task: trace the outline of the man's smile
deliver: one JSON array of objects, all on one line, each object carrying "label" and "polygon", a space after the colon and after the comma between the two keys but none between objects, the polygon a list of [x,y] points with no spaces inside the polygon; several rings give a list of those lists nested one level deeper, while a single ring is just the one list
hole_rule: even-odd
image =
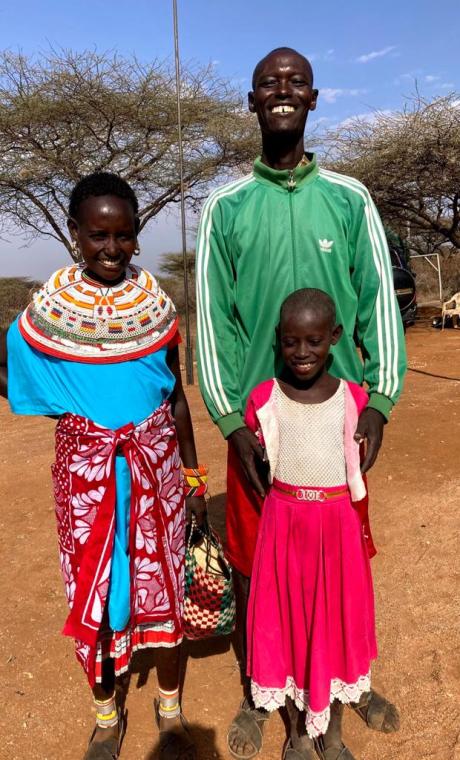
[{"label": "man's smile", "polygon": [[294,106],[286,104],[281,104],[283,105],[276,105],[272,107],[270,109],[272,113],[281,114],[287,114],[295,112],[296,108]]}]

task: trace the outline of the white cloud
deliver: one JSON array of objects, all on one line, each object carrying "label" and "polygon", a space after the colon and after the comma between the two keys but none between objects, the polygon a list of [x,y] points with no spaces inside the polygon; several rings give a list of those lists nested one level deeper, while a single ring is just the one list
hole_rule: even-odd
[{"label": "white cloud", "polygon": [[440,77],[435,75],[426,75],[425,78],[425,82],[430,83],[434,82],[440,79]]},{"label": "white cloud", "polygon": [[440,87],[443,89],[453,89],[455,86],[453,82],[445,82],[440,85]]},{"label": "white cloud", "polygon": [[342,97],[351,96],[353,97],[364,94],[368,91],[364,89],[331,88],[320,88],[320,98],[327,103],[335,103],[338,97]]},{"label": "white cloud", "polygon": [[380,115],[387,116],[392,115],[393,111],[389,109],[384,109],[384,110],[361,113],[356,114],[349,117],[344,120],[337,125],[340,127],[346,127],[358,120],[363,122],[370,123],[374,122]]},{"label": "white cloud", "polygon": [[362,63],[366,63],[377,58],[383,57],[387,55],[397,48],[394,46],[388,46],[384,48],[377,51],[373,51],[367,54],[363,54],[356,59],[357,62]]},{"label": "white cloud", "polygon": [[322,116],[322,117],[312,119],[312,123],[316,125],[324,124],[329,123],[334,120],[329,117]]},{"label": "white cloud", "polygon": [[331,48],[321,53],[315,52],[309,53],[305,56],[310,62],[321,61],[332,61],[334,58],[335,49]]}]

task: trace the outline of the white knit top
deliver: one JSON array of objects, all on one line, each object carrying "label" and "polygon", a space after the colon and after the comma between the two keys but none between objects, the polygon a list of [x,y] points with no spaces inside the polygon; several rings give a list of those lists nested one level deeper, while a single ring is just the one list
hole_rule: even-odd
[{"label": "white knit top", "polygon": [[275,381],[274,398],[279,428],[279,455],[273,473],[274,478],[288,484],[299,486],[324,487],[334,487],[346,484],[346,475],[344,445],[345,384],[341,380],[337,391],[326,401],[315,404],[305,404],[288,398]]}]

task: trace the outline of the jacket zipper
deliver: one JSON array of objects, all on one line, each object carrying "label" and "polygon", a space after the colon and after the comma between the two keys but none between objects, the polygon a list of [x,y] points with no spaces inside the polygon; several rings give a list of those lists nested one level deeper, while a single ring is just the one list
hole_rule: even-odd
[{"label": "jacket zipper", "polygon": [[292,288],[296,289],[296,254],[295,237],[294,222],[293,201],[292,199],[294,191],[296,187],[296,181],[294,177],[294,170],[290,170],[289,178],[287,183],[289,203],[290,224],[291,230],[292,256],[291,260],[292,264],[292,273],[293,277]]}]

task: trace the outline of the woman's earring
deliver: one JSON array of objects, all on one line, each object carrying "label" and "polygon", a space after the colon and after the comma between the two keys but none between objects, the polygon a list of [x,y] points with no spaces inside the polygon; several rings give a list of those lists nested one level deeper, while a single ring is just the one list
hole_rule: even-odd
[{"label": "woman's earring", "polygon": [[79,248],[78,243],[76,240],[72,240],[71,245],[72,254],[77,258],[80,256],[80,252]]},{"label": "woman's earring", "polygon": [[136,256],[140,255],[140,248],[138,244],[137,244],[134,250],[134,255],[136,255]]}]

